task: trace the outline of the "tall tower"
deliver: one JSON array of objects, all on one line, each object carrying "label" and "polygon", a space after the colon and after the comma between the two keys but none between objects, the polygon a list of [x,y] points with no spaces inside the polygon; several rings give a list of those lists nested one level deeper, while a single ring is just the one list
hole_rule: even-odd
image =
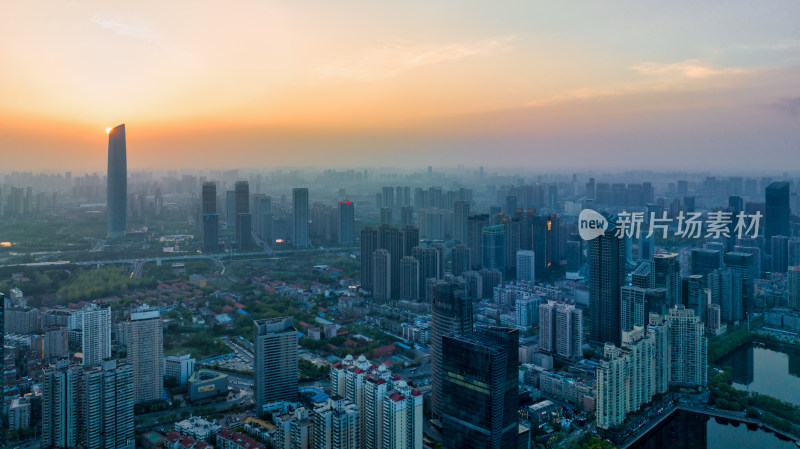
[{"label": "tall tower", "polygon": [[344,246],[349,246],[353,245],[355,241],[354,230],[354,204],[349,201],[338,202],[338,228],[337,232],[339,245]]},{"label": "tall tower", "polygon": [[202,212],[203,252],[213,252],[217,250],[218,234],[217,196],[216,193],[216,184],[212,182],[205,182],[202,187]]},{"label": "tall tower", "polygon": [[444,411],[442,403],[443,388],[442,353],[442,337],[449,334],[456,336],[472,332],[473,324],[473,316],[472,303],[464,297],[463,291],[457,290],[455,285],[442,281],[434,284],[431,305],[431,365],[432,383],[431,410],[434,419],[440,419]]},{"label": "tall tower", "polygon": [[254,321],[254,338],[255,354],[254,371],[256,410],[257,415],[264,413],[264,405],[278,401],[296,401],[298,397],[298,365],[297,352],[298,336],[294,326],[292,317],[262,319]]},{"label": "tall tower", "polygon": [[450,449],[485,448],[498,449],[510,449],[519,447],[518,436],[518,367],[519,351],[518,330],[514,328],[479,326],[475,332],[458,336],[450,334],[442,337],[442,390],[440,408],[442,415],[444,446]]},{"label": "tall tower", "polygon": [[764,233],[766,241],[769,242],[773,236],[778,235],[789,236],[790,228],[789,220],[790,216],[790,190],[788,182],[773,182],[766,188],[765,195],[765,231]]},{"label": "tall tower", "polygon": [[160,313],[156,310],[143,310],[141,311],[132,311],[128,322],[127,347],[128,359],[133,367],[133,380],[135,396],[135,404],[160,399],[162,395],[163,385],[163,328]]},{"label": "tall tower", "polygon": [[650,288],[665,288],[667,297],[668,306],[673,307],[678,304],[682,303],[681,273],[679,261],[677,252],[668,254],[654,254],[650,262],[651,266],[650,271]]},{"label": "tall tower", "polygon": [[95,303],[85,307],[75,314],[80,314],[80,323],[82,342],[83,366],[86,367],[99,365],[105,359],[111,357],[111,311],[110,307],[104,308],[98,307]]},{"label": "tall tower", "polygon": [[361,230],[361,239],[360,243],[361,249],[360,253],[361,271],[361,284],[364,289],[371,290],[373,287],[374,276],[373,253],[378,247],[378,232],[375,228],[367,226]]},{"label": "tall tower", "polygon": [[236,226],[235,231],[235,238],[240,250],[248,249],[251,244],[252,217],[250,213],[249,181],[237,181],[235,185],[235,222]]},{"label": "tall tower", "polygon": [[108,131],[109,138],[108,145],[107,194],[107,229],[109,238],[123,237],[126,231],[127,209],[127,171],[125,125],[122,124]]},{"label": "tall tower", "polygon": [[309,193],[307,188],[294,188],[292,192],[293,202],[294,225],[293,242],[295,247],[302,248],[308,247],[310,243],[309,238],[308,216],[309,212]]},{"label": "tall tower", "polygon": [[592,325],[591,330],[591,340],[600,343],[610,342],[621,347],[620,304],[620,288],[624,285],[625,271],[625,240],[614,236],[616,217],[606,216],[609,226],[605,233],[589,242],[590,280],[590,301]]}]

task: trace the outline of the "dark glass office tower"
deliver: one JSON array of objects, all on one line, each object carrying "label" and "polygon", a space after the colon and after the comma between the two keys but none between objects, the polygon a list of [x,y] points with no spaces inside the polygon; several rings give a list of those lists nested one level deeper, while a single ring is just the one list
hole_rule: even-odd
[{"label": "dark glass office tower", "polygon": [[445,411],[442,405],[442,337],[447,334],[454,335],[459,335],[472,332],[473,322],[473,313],[471,301],[465,298],[464,292],[456,289],[456,285],[441,281],[434,285],[431,304],[431,362],[432,386],[431,407],[433,419],[441,419],[441,414]]},{"label": "dark glass office tower", "polygon": [[590,302],[592,323],[590,337],[592,341],[602,344],[609,342],[621,347],[620,302],[620,288],[624,285],[625,271],[625,239],[618,238],[614,235],[616,216],[606,215],[609,225],[605,233],[589,242],[590,284]]},{"label": "dark glass office tower", "polygon": [[344,246],[349,246],[353,245],[355,240],[354,231],[354,204],[349,201],[338,202],[338,227],[337,232],[339,245]]},{"label": "dark glass office tower", "polygon": [[518,330],[513,328],[478,326],[473,333],[459,336],[447,335],[442,338],[442,395],[441,400],[443,444],[446,449],[478,448],[501,449],[515,449],[519,447],[518,438]]},{"label": "dark glass office tower", "polygon": [[109,131],[108,152],[107,191],[107,213],[108,217],[107,229],[109,238],[123,237],[126,231],[127,209],[127,171],[125,125],[121,124]]},{"label": "dark glass office tower", "polygon": [[765,207],[765,233],[765,241],[770,242],[773,236],[778,235],[789,236],[790,228],[789,224],[790,214],[790,190],[788,182],[773,182],[766,188],[765,197],[766,202]]},{"label": "dark glass office tower", "polygon": [[293,200],[294,227],[293,238],[294,247],[305,248],[310,245],[308,220],[309,210],[309,193],[307,188],[294,188],[292,192]]},{"label": "dark glass office tower", "polygon": [[217,196],[216,193],[216,184],[212,182],[205,182],[202,187],[202,212],[203,252],[213,252],[217,250],[218,234]]},{"label": "dark glass office tower", "polygon": [[250,211],[250,204],[249,185],[248,181],[237,181],[235,185],[235,207],[236,219],[235,238],[240,250],[244,250],[249,248],[251,244],[251,237],[252,221]]}]

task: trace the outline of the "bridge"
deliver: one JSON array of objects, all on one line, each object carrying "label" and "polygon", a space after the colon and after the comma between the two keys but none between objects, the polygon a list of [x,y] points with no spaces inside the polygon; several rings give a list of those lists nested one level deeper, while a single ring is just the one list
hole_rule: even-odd
[{"label": "bridge", "polygon": [[673,405],[671,409],[659,415],[658,419],[651,420],[637,430],[635,434],[625,439],[622,443],[618,444],[619,449],[627,449],[645,435],[664,421],[677,411],[685,411],[738,422],[748,424],[773,433],[796,443],[800,441],[800,437],[774,427],[758,420],[747,418],[743,412],[737,412],[697,405],[689,403],[678,403]]}]

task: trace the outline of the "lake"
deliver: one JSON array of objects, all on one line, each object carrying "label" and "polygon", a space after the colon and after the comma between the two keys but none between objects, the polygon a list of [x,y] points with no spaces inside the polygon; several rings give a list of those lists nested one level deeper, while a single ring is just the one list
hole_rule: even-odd
[{"label": "lake", "polygon": [[756,343],[742,346],[720,360],[720,365],[733,367],[732,376],[733,386],[738,389],[768,395],[800,406],[800,351],[782,350],[772,346],[768,347]]}]

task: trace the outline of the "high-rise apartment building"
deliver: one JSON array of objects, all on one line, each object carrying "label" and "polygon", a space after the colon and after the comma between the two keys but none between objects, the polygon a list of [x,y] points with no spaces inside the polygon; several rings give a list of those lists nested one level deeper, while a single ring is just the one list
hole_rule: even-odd
[{"label": "high-rise apartment building", "polygon": [[539,348],[543,351],[564,359],[578,359],[582,357],[583,334],[583,324],[582,311],[571,304],[560,303],[552,300],[539,305],[539,333],[540,337]]},{"label": "high-rise apartment building", "polygon": [[254,320],[254,374],[256,410],[257,414],[264,413],[264,405],[279,401],[296,401],[298,394],[298,367],[297,354],[298,336],[291,317]]},{"label": "high-rise apartment building", "polygon": [[405,256],[400,260],[401,265],[400,276],[401,276],[400,295],[400,300],[413,301],[419,301],[420,297],[420,286],[419,288],[420,278],[419,261],[411,256]]},{"label": "high-rise apartment building", "polygon": [[163,375],[164,371],[163,346],[163,324],[158,310],[137,310],[131,312],[126,331],[128,360],[133,368],[134,400],[136,404],[161,399],[163,395]]},{"label": "high-rise apartment building", "polygon": [[470,205],[470,201],[454,201],[453,228],[453,238],[459,243],[466,244],[468,232],[467,223],[469,217]]},{"label": "high-rise apartment building", "polygon": [[503,273],[505,272],[506,262],[506,231],[504,225],[494,225],[492,226],[487,226],[482,229],[482,242],[481,246],[482,264],[483,268],[495,269]]},{"label": "high-rise apartment building", "polygon": [[361,413],[356,404],[339,396],[333,396],[323,403],[316,406],[313,411],[313,442],[311,446],[315,449],[361,449],[360,428]]},{"label": "high-rise apartment building", "polygon": [[372,254],[373,260],[372,265],[374,272],[373,283],[373,298],[380,300],[387,300],[392,298],[392,263],[392,258],[390,253],[385,249],[377,249]]},{"label": "high-rise apartment building", "polygon": [[134,397],[135,385],[132,381],[132,366],[124,362],[119,362],[113,359],[103,360],[102,365],[85,371],[82,384],[83,422],[85,431],[83,441],[86,449],[105,449],[109,448],[130,449],[135,448],[134,431]]},{"label": "high-rise apartment building", "polygon": [[121,124],[108,131],[109,138],[108,143],[107,199],[107,223],[108,237],[113,238],[125,236],[127,222],[127,167],[126,144],[125,125]]},{"label": "high-rise apartment building", "polygon": [[294,231],[292,236],[294,246],[298,248],[306,248],[310,245],[308,217],[309,215],[309,193],[307,188],[293,188],[292,193],[294,222],[293,227]]},{"label": "high-rise apartment building", "polygon": [[669,380],[672,385],[695,387],[704,387],[707,382],[707,340],[705,336],[705,328],[703,323],[693,310],[684,308],[681,304],[670,309],[669,313],[666,317],[669,339]]},{"label": "high-rise apartment building", "polygon": [[99,365],[105,359],[111,357],[111,307],[102,308],[94,304],[90,304],[74,314],[75,323],[79,323],[76,327],[81,329],[81,335],[83,362],[83,366],[86,367]]},{"label": "high-rise apartment building", "polygon": [[361,284],[364,289],[372,290],[374,278],[373,253],[378,247],[378,232],[374,227],[367,226],[362,229],[361,234],[360,245],[361,249],[360,253],[361,271]]}]

